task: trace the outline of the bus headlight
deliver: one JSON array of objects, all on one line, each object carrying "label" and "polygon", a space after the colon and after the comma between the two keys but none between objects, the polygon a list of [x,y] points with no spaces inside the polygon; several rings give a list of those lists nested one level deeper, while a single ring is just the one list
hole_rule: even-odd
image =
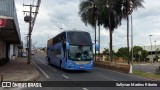
[{"label": "bus headlight", "polygon": [[92,65],[93,63],[93,61],[90,61],[88,64]]},{"label": "bus headlight", "polygon": [[72,62],[68,62],[70,66],[71,65],[74,65],[76,63]]}]

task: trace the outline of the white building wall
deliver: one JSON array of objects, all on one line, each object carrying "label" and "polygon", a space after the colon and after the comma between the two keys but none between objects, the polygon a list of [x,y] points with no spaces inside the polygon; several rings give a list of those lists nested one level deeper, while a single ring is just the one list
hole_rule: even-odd
[{"label": "white building wall", "polygon": [[9,56],[10,60],[14,60],[16,56],[17,58],[18,54],[18,45],[11,44],[10,47],[10,52]]},{"label": "white building wall", "polygon": [[17,58],[18,54],[18,45],[14,45],[14,54]]},{"label": "white building wall", "polygon": [[10,45],[9,56],[10,61],[11,60],[13,55],[13,47],[14,49],[13,44]]},{"label": "white building wall", "polygon": [[[160,45],[152,45],[152,51],[156,51],[158,48],[160,51]],[[149,51],[151,51],[151,45],[147,46],[141,46],[144,50]]]}]

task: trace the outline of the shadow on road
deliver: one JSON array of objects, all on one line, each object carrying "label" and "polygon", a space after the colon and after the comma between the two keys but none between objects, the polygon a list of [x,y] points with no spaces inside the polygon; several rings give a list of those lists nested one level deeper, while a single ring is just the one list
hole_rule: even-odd
[{"label": "shadow on road", "polygon": [[49,65],[52,67],[57,69],[66,73],[91,73],[93,71],[91,70],[69,70],[63,69],[54,65]]}]

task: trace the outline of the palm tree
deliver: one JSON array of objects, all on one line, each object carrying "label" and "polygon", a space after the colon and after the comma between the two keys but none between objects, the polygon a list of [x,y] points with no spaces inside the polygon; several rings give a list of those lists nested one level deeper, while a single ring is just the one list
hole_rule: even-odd
[{"label": "palm tree", "polygon": [[[110,33],[110,60],[112,63],[112,34],[115,28],[116,28],[121,24],[122,16],[121,4],[121,0],[86,0],[84,1],[85,0],[81,1],[80,7],[80,11],[79,13],[82,19],[82,20],[86,25],[89,24],[93,27],[96,27],[96,22],[97,20],[100,21],[98,24],[102,25],[107,29],[109,29]],[[96,29],[95,32],[96,34]],[[96,36],[95,39],[96,41]],[[98,16],[98,20],[97,18]]]},{"label": "palm tree", "polygon": [[114,30],[115,29],[119,26],[117,25],[121,25],[122,16],[121,7],[120,9],[121,5],[120,1],[122,0],[97,0],[98,4],[99,7],[97,9],[100,14],[99,15],[101,22],[102,25],[107,29],[109,29],[110,41],[110,60],[112,63],[112,34]]},{"label": "palm tree", "polygon": [[130,60],[129,55],[129,16],[132,12],[132,11],[137,9],[139,7],[143,7],[142,2],[144,1],[142,0],[123,0],[122,3],[122,8],[123,18],[127,20],[127,41],[128,55],[128,64],[130,64],[130,61],[129,58]]},{"label": "palm tree", "polygon": [[[97,0],[84,0],[82,1],[81,1],[80,5],[80,9],[79,13],[83,22],[87,25],[88,24],[90,24],[95,30],[95,45],[96,43],[96,29],[97,15],[97,6],[96,8],[97,5],[95,1]],[[95,46],[95,61],[96,59],[96,44]]]}]

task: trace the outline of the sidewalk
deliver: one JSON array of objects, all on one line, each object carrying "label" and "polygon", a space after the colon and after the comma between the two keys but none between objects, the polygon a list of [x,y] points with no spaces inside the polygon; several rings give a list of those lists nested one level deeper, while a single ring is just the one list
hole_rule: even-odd
[{"label": "sidewalk", "polygon": [[14,60],[11,60],[10,62],[3,66],[0,66],[0,74],[3,74],[3,81],[36,81],[34,80],[38,79],[39,75],[38,71],[35,69],[34,65],[30,64],[29,66],[27,63],[27,58],[24,58],[18,57]]}]

